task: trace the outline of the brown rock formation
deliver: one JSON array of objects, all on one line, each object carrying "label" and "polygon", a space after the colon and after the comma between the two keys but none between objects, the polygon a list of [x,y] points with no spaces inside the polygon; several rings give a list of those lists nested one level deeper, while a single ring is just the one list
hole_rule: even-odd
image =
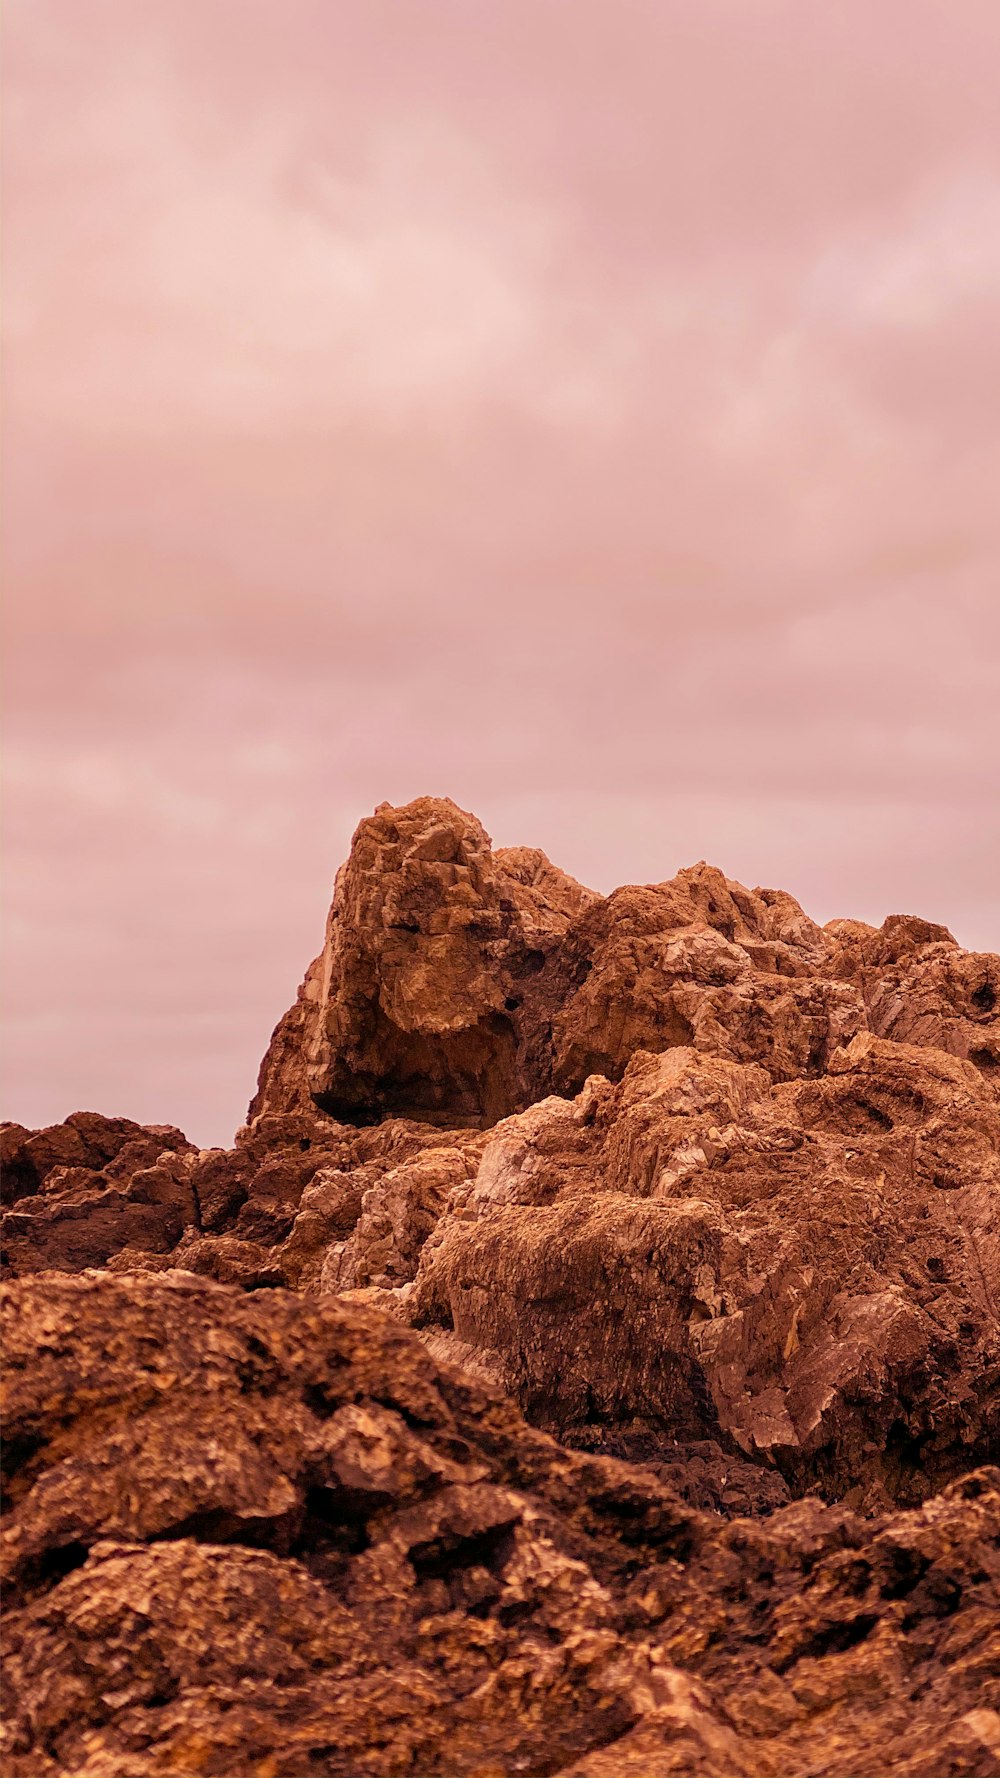
[{"label": "brown rock formation", "polygon": [[353,1124],[395,1114],[455,1127],[493,1123],[554,1091],[575,1094],[593,1072],[618,1080],[635,1051],[687,1046],[742,1062],[760,1062],[776,1081],[822,1074],[835,1052],[862,1031],[948,1050],[990,1074],[1000,1069],[1000,969],[997,960],[963,953],[943,928],[907,917],[891,916],[879,932],[850,921],[819,929],[785,892],[746,889],[701,863],[667,883],[595,896],[553,868],[540,852],[492,851],[481,824],[446,801],[424,798],[397,810],[384,805],[358,828],[348,863],[338,877],[323,952],[308,972],[297,1002],[276,1029],[249,1114],[317,1109]]},{"label": "brown rock formation", "polygon": [[448,801],[422,798],[400,810],[383,805],[356,832],[349,861],[338,877],[322,954],[310,967],[295,1005],[278,1027],[263,1063],[251,1115],[317,1106],[345,1122],[365,1122],[393,1112],[456,1126],[494,1121],[536,1096],[535,1081],[545,1062],[541,1023],[552,994],[549,964],[570,921],[594,897],[527,848],[494,855],[481,824]]},{"label": "brown rock formation", "polygon": [[44,1131],[0,1128],[8,1318],[5,1561],[9,1703],[5,1772],[13,1778],[150,1778],[154,1772],[332,1778],[569,1778],[933,1778],[1000,1774],[1000,1473],[982,1468],[1000,1454],[1000,958],[965,953],[946,930],[911,916],[817,927],[785,893],[745,889],[703,863],[664,883],[595,897],[527,848],[493,852],[480,824],[450,803],[424,799],[363,821],[336,887],[324,947],[265,1056],[249,1121],[229,1150],[196,1151],[177,1130],[81,1113]]},{"label": "brown rock formation", "polygon": [[805,1500],[756,1525],[697,1515],[653,1471],[566,1451],[527,1426],[497,1392],[435,1364],[413,1335],[358,1308],[272,1293],[253,1297],[194,1279],[90,1277],[35,1280],[7,1291],[6,1772],[13,1778],[136,1778],[162,1771],[337,1778],[419,1772],[430,1778],[492,1778],[509,1773],[772,1775],[881,1772],[891,1737],[893,1772],[932,1778],[944,1770],[982,1778],[996,1769],[1000,1472],[975,1472],[927,1508],[870,1524],[846,1510]]},{"label": "brown rock formation", "polygon": [[681,1438],[718,1438],[780,1467],[793,1484],[819,1480],[840,1495],[861,1482],[909,1504],[1000,1441],[1000,1103],[978,1070],[941,1052],[893,1044],[864,1034],[836,1055],[825,1078],[774,1085],[762,1069],[679,1050],[634,1056],[619,1086],[596,1080],[574,1103],[552,1099],[500,1124],[487,1140],[474,1184],[457,1194],[423,1251],[410,1313],[419,1325],[447,1327],[471,1347],[484,1349],[531,1417],[567,1435],[587,1425],[658,1426]]},{"label": "brown rock formation", "polygon": [[143,1127],[124,1119],[106,1119],[90,1113],[75,1113],[62,1124],[35,1133],[11,1124],[2,1125],[4,1196],[13,1206],[3,1217],[4,1266],[16,1272],[54,1268],[74,1270],[103,1263],[125,1245],[144,1251],[168,1253],[198,1216],[191,1176],[197,1153],[179,1131],[169,1126]]},{"label": "brown rock formation", "polygon": [[101,1172],[109,1180],[126,1177],[137,1168],[154,1164],[163,1151],[188,1151],[190,1146],[180,1131],[171,1126],[143,1127],[127,1119],[110,1119],[91,1112],[76,1112],[60,1124],[34,1132],[14,1123],[0,1124],[0,1158],[4,1205],[35,1195],[57,1167]]}]

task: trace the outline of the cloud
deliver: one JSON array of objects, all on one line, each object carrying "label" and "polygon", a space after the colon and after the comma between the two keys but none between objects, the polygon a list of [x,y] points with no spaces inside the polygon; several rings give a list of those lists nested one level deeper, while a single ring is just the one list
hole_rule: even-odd
[{"label": "cloud", "polygon": [[849,325],[886,327],[929,332],[957,307],[995,299],[1000,292],[1000,178],[981,171],[936,180],[929,191],[921,191],[890,231],[863,228],[824,251],[812,272],[806,290],[807,300],[819,316],[831,316]]},{"label": "cloud", "polygon": [[322,0],[217,0],[203,8],[153,0],[11,0],[7,18],[6,301],[8,896],[12,945],[10,1111],[56,1117],[87,1099],[224,1135],[238,1121],[266,1035],[318,943],[332,876],[358,819],[379,800],[438,790],[477,810],[504,844],[530,840],[600,887],[709,856],[734,873],[785,882],[822,914],[916,908],[981,946],[1000,932],[995,841],[999,534],[993,389],[1000,374],[996,6],[899,0],[825,8],[738,0],[516,0],[498,9],[445,0],[336,9]]}]

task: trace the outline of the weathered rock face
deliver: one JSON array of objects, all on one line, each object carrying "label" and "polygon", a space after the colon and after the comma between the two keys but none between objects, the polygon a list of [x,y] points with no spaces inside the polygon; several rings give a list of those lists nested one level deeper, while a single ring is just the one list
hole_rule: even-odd
[{"label": "weathered rock face", "polygon": [[664,883],[595,897],[527,848],[493,852],[480,824],[450,803],[424,799],[363,821],[336,887],[324,949],[268,1049],[250,1119],[230,1150],[195,1150],[178,1130],[81,1113],[45,1131],[1,1127],[8,1299],[5,1558],[11,1778],[135,1778],[156,1772],[442,1778],[886,1776],[1000,1773],[1000,1474],[984,1469],[1000,1448],[1000,958],[967,954],[944,929],[911,916],[817,927],[785,893],[745,889],[703,863]]},{"label": "weathered rock face", "polygon": [[323,952],[308,972],[297,1002],[275,1031],[249,1115],[318,1108],[354,1124],[394,1114],[454,1127],[489,1125],[555,1091],[572,1096],[594,1072],[618,1081],[633,1054],[682,1046],[764,1066],[775,1081],[822,1074],[835,1053],[862,1031],[948,1050],[990,1074],[1000,1071],[1000,964],[962,952],[943,927],[895,915],[878,931],[850,921],[819,929],[784,892],[747,889],[701,863],[665,884],[618,890],[603,900],[561,874],[537,851],[493,851],[481,824],[446,801],[421,799],[400,809],[383,806],[357,830],[349,861],[338,878]]},{"label": "weathered rock face", "polygon": [[152,1252],[169,1252],[198,1217],[191,1175],[197,1152],[173,1126],[143,1127],[124,1119],[105,1119],[91,1113],[75,1113],[62,1124],[34,1133],[12,1124],[2,1125],[4,1197],[13,1206],[3,1217],[4,1266],[13,1270],[74,1269],[101,1264],[126,1244]]},{"label": "weathered rock face", "polygon": [[399,810],[384,805],[357,830],[348,863],[338,877],[323,952],[308,972],[296,1005],[278,1027],[264,1062],[251,1114],[316,1106],[349,1123],[365,1122],[393,1112],[452,1125],[491,1123],[533,1098],[536,1074],[545,1064],[539,1024],[555,993],[548,966],[570,921],[594,897],[527,848],[494,855],[481,824],[449,802],[423,798]]},{"label": "weathered rock face", "polygon": [[458,1192],[425,1245],[408,1314],[421,1326],[450,1328],[467,1345],[490,1352],[494,1369],[536,1420],[574,1438],[587,1425],[659,1427],[679,1438],[717,1438],[781,1469],[794,1485],[818,1480],[836,1495],[860,1487],[909,1504],[998,1445],[1000,1430],[1000,1103],[978,1070],[945,1054],[864,1036],[837,1054],[824,1078],[774,1085],[763,1069],[700,1055],[689,1048],[634,1056],[619,1086],[596,1080],[572,1103],[553,1098],[501,1124],[488,1137],[474,1184]]},{"label": "weathered rock face", "polygon": [[560,1091],[575,1092],[593,1072],[617,1081],[636,1050],[658,1051],[685,1045],[740,1061],[761,1061],[777,1079],[821,1071],[832,1053],[865,1026],[861,994],[852,983],[824,979],[830,959],[824,936],[788,897],[745,890],[703,864],[663,885],[619,890],[586,912],[567,939],[571,978],[579,984],[555,1014],[553,1082]]},{"label": "weathered rock face", "polygon": [[15,1778],[164,1772],[379,1775],[415,1771],[445,1778],[548,1774],[870,1772],[893,1735],[895,1772],[988,1774],[997,1751],[1000,1472],[980,1470],[926,1509],[870,1524],[845,1509],[801,1501],[756,1526],[696,1514],[653,1471],[564,1450],[527,1426],[500,1393],[435,1364],[414,1335],[357,1307],[272,1293],[256,1297],[192,1278],[91,1277],[34,1280],[6,1292],[8,1517],[2,1543],[7,1594],[5,1771]]},{"label": "weathered rock face", "polygon": [[171,1126],[143,1127],[127,1119],[106,1118],[91,1112],[76,1112],[60,1124],[35,1132],[13,1123],[0,1124],[0,1157],[4,1205],[36,1195],[57,1168],[103,1173],[106,1179],[126,1178],[137,1169],[154,1164],[163,1151],[187,1151],[191,1148],[180,1131]]}]

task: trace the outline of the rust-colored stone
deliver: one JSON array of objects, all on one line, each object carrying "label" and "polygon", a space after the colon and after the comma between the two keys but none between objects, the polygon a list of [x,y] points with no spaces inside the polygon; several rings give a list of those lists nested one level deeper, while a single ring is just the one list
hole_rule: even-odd
[{"label": "rust-colored stone", "polygon": [[566,1450],[527,1426],[498,1392],[435,1363],[413,1333],[343,1301],[243,1292],[176,1273],[162,1277],[52,1276],[6,1289],[7,1571],[5,1771],[15,1778],[180,1772],[381,1777],[408,1769],[437,1778],[573,1773],[619,1778],[639,1772],[730,1774],[888,1771],[929,1778],[928,1738],[952,1770],[984,1778],[991,1768],[997,1693],[1000,1471],[974,1472],[920,1510],[867,1521],[844,1508],[804,1500],[755,1522],[694,1513],[652,1470]]},{"label": "rust-colored stone", "polygon": [[82,1113],[40,1132],[3,1125],[6,1490],[2,1533],[8,1702],[2,1770],[17,1778],[148,1778],[167,1772],[234,1778],[516,1778],[994,1778],[1000,1771],[1000,1471],[1000,1310],[1000,958],[966,953],[945,929],[912,916],[816,926],[786,893],[743,887],[702,863],[663,883],[595,896],[527,847],[495,851],[474,816],[427,797],[363,821],[336,886],[324,948],[268,1049],[248,1122],[229,1149],[196,1151],[177,1129]]}]

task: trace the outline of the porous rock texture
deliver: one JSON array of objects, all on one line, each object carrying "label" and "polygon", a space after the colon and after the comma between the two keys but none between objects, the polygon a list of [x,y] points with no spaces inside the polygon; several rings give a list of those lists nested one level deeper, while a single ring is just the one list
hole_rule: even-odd
[{"label": "porous rock texture", "polygon": [[872,1773],[893,1738],[892,1771],[991,1773],[999,1747],[1000,1470],[975,1470],[919,1509],[874,1520],[809,1497],[755,1522],[696,1512],[651,1468],[568,1450],[528,1426],[500,1390],[435,1361],[410,1330],[343,1298],[240,1291],[181,1273],[119,1277],[38,1275],[6,1293],[8,1515],[4,1532],[8,1705],[5,1771],[12,1777],[159,1773],[358,1774],[703,1774]]},{"label": "porous rock texture", "polygon": [[493,852],[480,823],[445,800],[424,799],[363,821],[337,883],[323,950],[269,1046],[247,1122],[230,1150],[198,1150],[176,1129],[81,1113],[43,1132],[4,1125],[6,1755],[10,1778],[135,1778],[156,1772],[330,1778],[667,1778],[936,1778],[1000,1774],[1000,1180],[1000,959],[964,952],[945,929],[910,916],[816,926],[786,893],[745,889],[702,863],[666,883],[594,896],[528,848]]}]

